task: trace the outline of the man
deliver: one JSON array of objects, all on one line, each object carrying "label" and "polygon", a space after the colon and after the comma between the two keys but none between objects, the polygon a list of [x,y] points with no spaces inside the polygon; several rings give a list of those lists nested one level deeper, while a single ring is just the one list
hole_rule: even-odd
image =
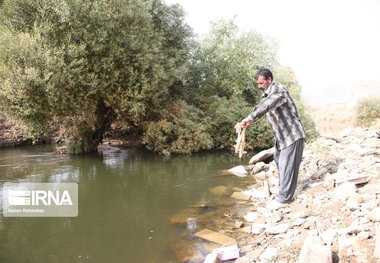
[{"label": "man", "polygon": [[302,155],[304,146],[305,133],[304,128],[300,120],[295,103],[289,93],[284,87],[273,82],[273,73],[267,69],[262,69],[256,74],[255,79],[259,88],[264,92],[260,103],[255,107],[250,115],[239,123],[236,124],[235,128],[245,128],[253,122],[265,115],[266,120],[273,132],[276,142],[276,150],[274,158],[276,164],[279,172],[279,179],[278,192],[274,200],[268,203],[266,208],[275,210],[285,206],[292,201],[296,189],[300,164],[302,159]]}]

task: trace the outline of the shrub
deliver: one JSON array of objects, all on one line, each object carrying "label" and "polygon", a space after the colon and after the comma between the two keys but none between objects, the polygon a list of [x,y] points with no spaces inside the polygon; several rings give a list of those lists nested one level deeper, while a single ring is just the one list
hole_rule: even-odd
[{"label": "shrub", "polygon": [[170,153],[184,153],[188,154],[192,152],[209,149],[213,148],[213,142],[211,137],[207,130],[207,125],[209,118],[201,111],[193,106],[191,106],[182,101],[178,101],[171,104],[163,114],[162,118],[158,121],[154,122],[149,122],[146,126],[143,138],[143,143],[147,145],[147,147],[155,151],[166,155],[170,155]]},{"label": "shrub", "polygon": [[[214,102],[210,104],[207,115],[211,117],[209,130],[214,142],[215,148],[222,149],[231,149],[232,151],[236,138],[234,127],[237,122],[248,116],[248,114],[252,111],[252,107],[245,105],[240,101],[232,99],[233,100],[228,100],[225,98],[214,97]],[[274,146],[273,145],[273,136],[270,129],[263,118],[249,126],[246,133],[246,150],[260,149]]]},{"label": "shrub", "polygon": [[360,100],[357,105],[356,112],[356,121],[358,125],[363,126],[370,126],[376,121],[380,119],[380,97],[375,97],[377,98],[368,98]]}]

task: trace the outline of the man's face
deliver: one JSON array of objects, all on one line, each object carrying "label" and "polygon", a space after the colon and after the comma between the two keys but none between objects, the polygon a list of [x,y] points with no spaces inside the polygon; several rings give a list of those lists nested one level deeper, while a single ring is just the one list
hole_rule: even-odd
[{"label": "man's face", "polygon": [[264,76],[262,76],[260,75],[256,81],[258,85],[258,88],[264,91],[264,90],[271,84],[272,80],[269,76],[268,80],[265,80]]}]

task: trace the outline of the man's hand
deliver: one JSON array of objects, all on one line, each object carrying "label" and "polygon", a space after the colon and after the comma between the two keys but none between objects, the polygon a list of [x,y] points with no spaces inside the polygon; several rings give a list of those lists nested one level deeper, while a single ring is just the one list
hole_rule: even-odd
[{"label": "man's hand", "polygon": [[237,123],[234,128],[237,130],[238,129],[243,129],[247,127],[251,124],[252,120],[248,118],[243,119],[241,122],[239,122]]}]

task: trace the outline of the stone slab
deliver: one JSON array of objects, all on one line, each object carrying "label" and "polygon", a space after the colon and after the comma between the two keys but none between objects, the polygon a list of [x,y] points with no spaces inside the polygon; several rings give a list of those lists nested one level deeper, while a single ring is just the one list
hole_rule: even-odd
[{"label": "stone slab", "polygon": [[214,242],[225,246],[232,246],[237,245],[237,244],[236,240],[223,234],[213,231],[206,229],[204,229],[200,231],[196,233],[195,232],[195,236]]}]

